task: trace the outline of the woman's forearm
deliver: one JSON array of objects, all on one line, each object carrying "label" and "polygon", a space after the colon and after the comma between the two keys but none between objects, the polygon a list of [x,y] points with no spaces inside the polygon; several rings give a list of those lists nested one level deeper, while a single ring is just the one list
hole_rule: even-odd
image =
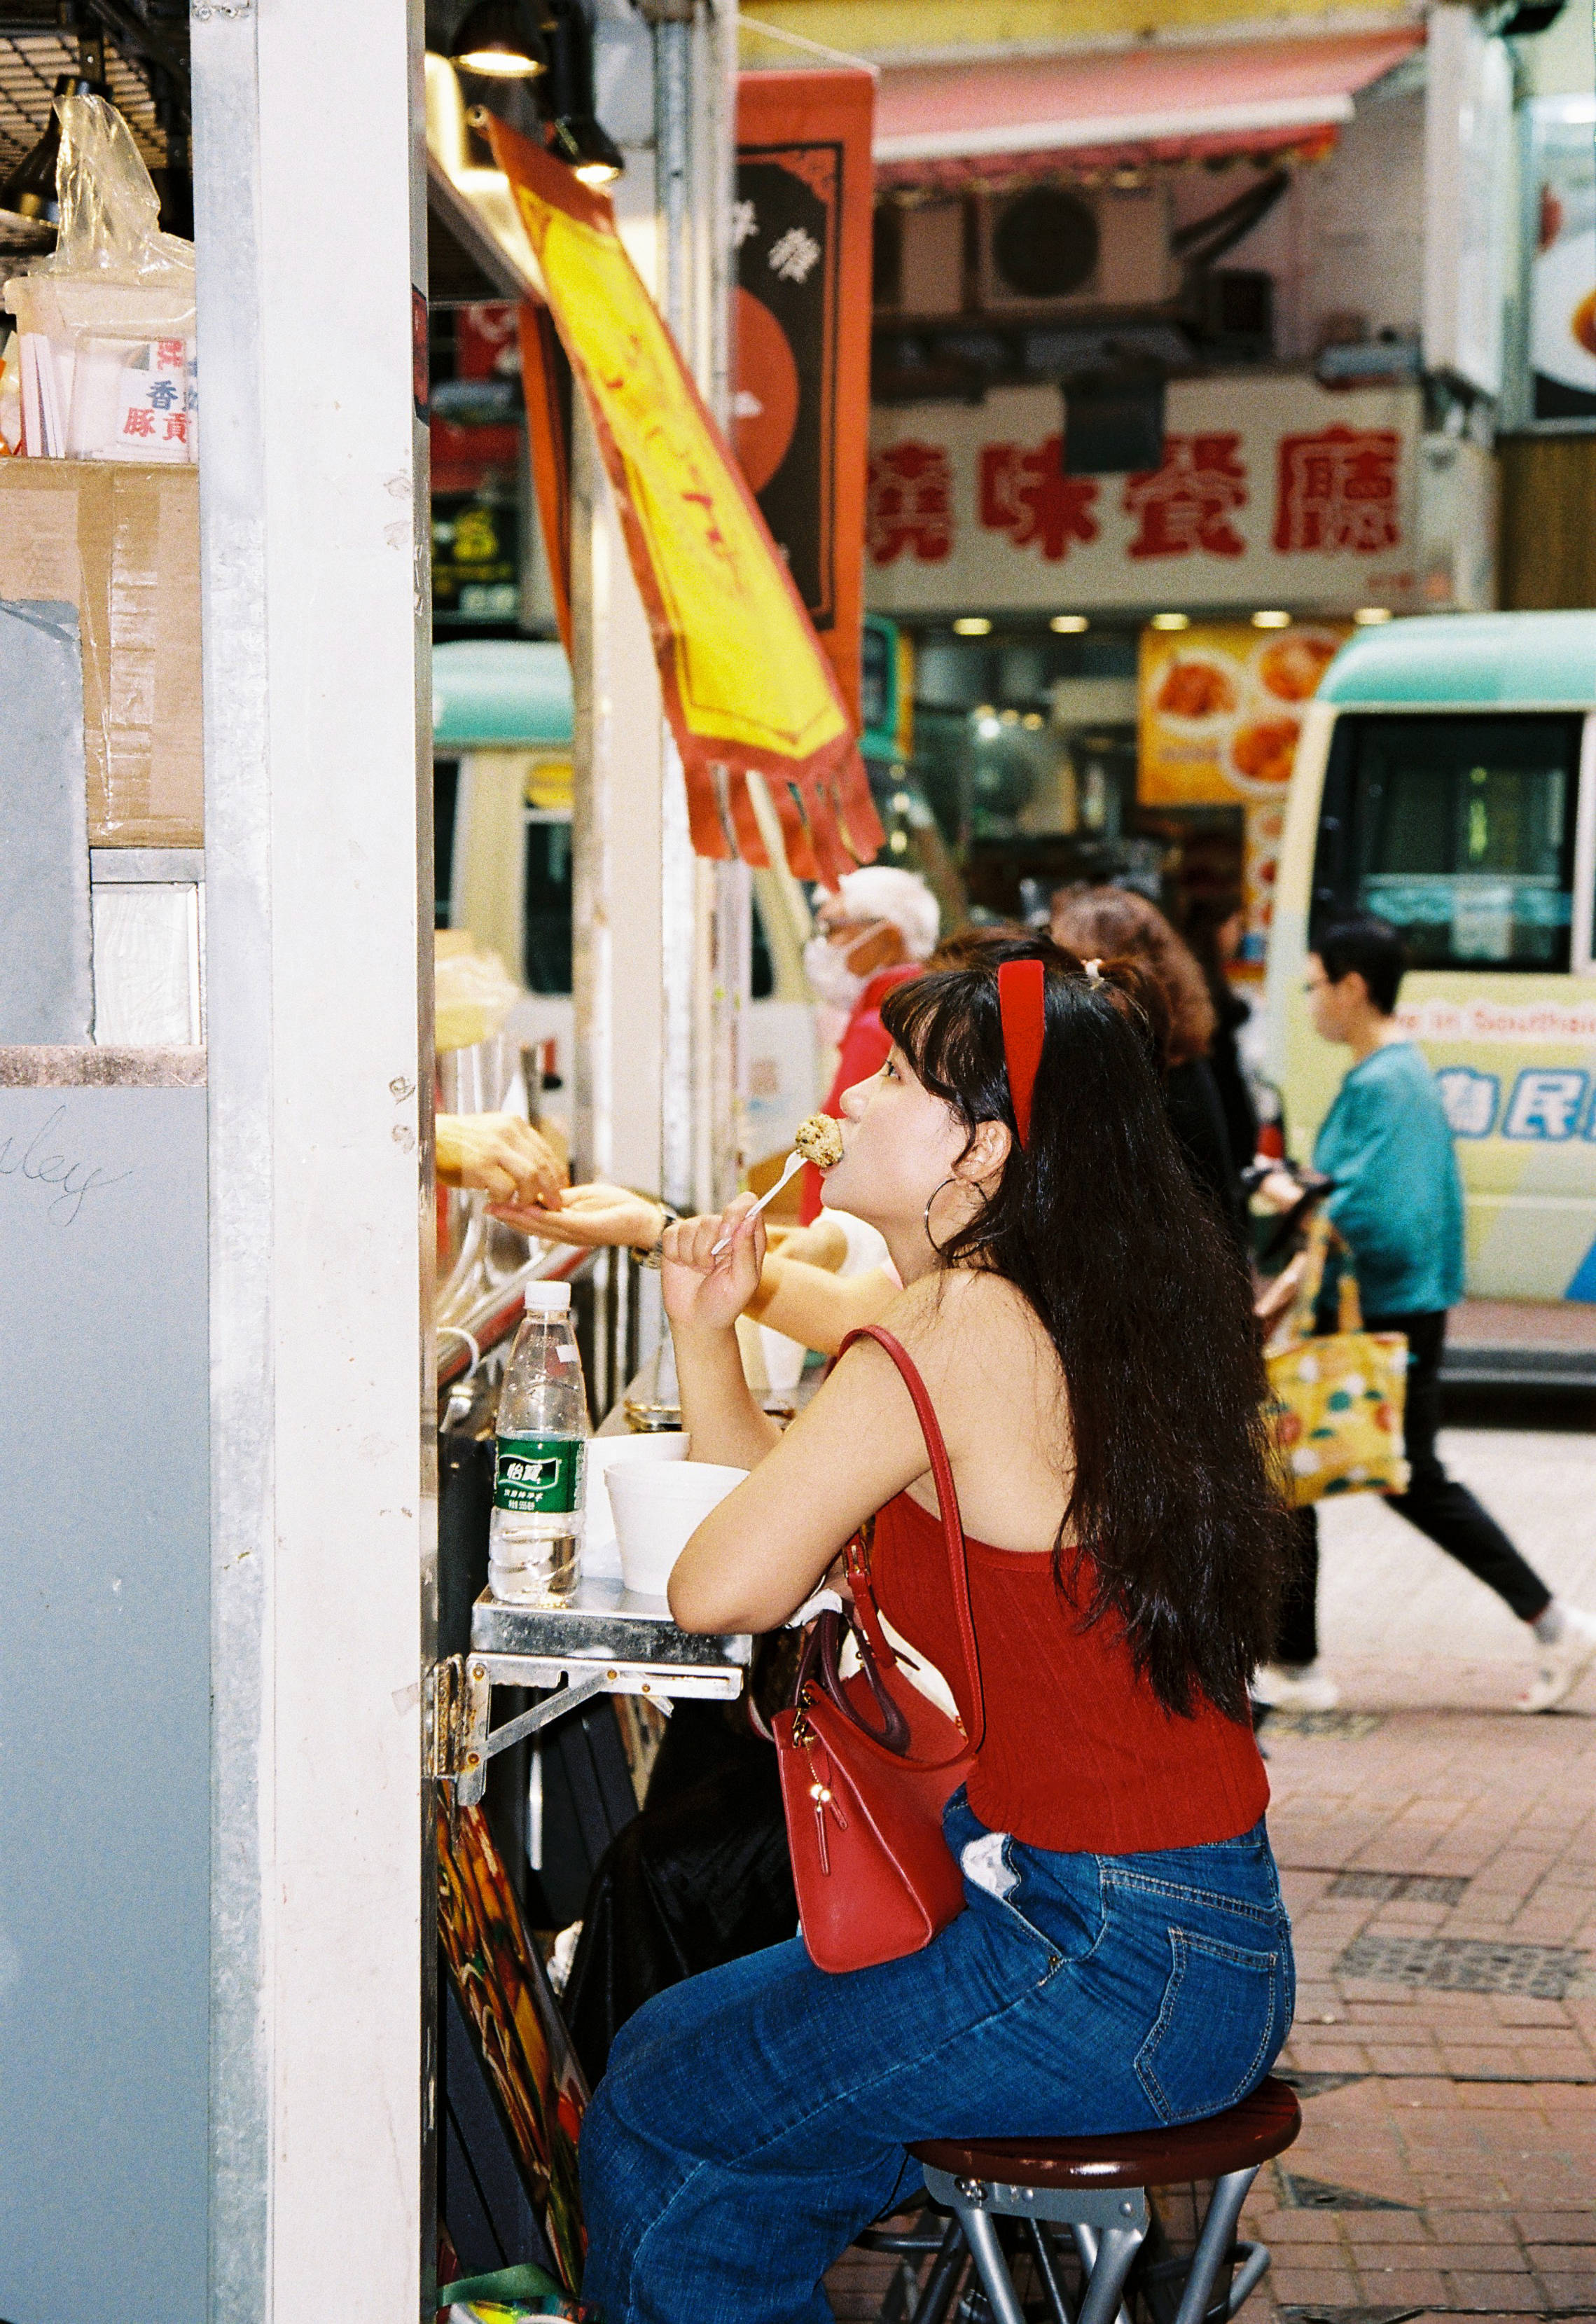
[{"label": "woman's forearm", "polygon": [[781,1436],[778,1425],[761,1409],[747,1386],[734,1329],[697,1333],[672,1328],[683,1428],[689,1434],[694,1460],[747,1469],[753,1469]]},{"label": "woman's forearm", "polygon": [[881,1268],[855,1277],[840,1277],[822,1268],[779,1254],[766,1257],[759,1292],[747,1311],[761,1323],[822,1353],[835,1355],[850,1332],[879,1319],[900,1289],[894,1278]]}]

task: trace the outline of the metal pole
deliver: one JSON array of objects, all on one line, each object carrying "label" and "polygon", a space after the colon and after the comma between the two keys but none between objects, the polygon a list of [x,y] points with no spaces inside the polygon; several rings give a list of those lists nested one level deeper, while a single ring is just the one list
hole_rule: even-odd
[{"label": "metal pole", "polygon": [[[701,1208],[716,1207],[734,1192],[739,1167],[740,1031],[750,953],[750,889],[746,866],[713,866],[692,854],[680,756],[667,739],[662,807],[662,1061],[666,1093],[691,1093],[690,1104],[666,1102],[662,1125],[662,1175],[668,1200]],[[659,282],[661,309],[713,411],[724,422],[729,402],[730,207],[734,115],[735,6],[697,6],[693,0],[656,0],[653,14]]]},{"label": "metal pole", "polygon": [[[683,770],[674,738],[666,733],[662,772],[660,875],[661,909],[661,1060],[664,1098],[661,1119],[661,1179],[666,1199],[682,1209],[706,1206],[709,1199],[700,1126],[702,1089],[696,1052],[705,975],[700,953],[700,925],[705,918],[697,864],[691,847]],[[659,242],[659,297],[664,318],[690,364],[695,358],[695,291],[690,200],[692,152],[692,24],[690,13],[654,23],[656,195]]]}]

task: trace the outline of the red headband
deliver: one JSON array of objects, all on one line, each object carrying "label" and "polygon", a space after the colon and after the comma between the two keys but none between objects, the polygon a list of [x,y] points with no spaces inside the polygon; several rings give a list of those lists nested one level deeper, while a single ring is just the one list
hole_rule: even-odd
[{"label": "red headband", "polygon": [[1029,1143],[1034,1088],[1045,1038],[1045,968],[1041,960],[1029,959],[1003,963],[998,969],[999,1001],[1006,1065],[1018,1135],[1022,1148]]}]

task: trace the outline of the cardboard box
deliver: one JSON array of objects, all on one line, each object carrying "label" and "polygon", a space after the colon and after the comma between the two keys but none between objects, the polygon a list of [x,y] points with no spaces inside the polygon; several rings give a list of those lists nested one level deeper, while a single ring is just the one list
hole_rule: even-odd
[{"label": "cardboard box", "polygon": [[190,467],[0,458],[0,599],[64,600],[77,607],[81,629],[88,833],[91,845],[194,847],[203,844],[203,815],[198,471]]}]

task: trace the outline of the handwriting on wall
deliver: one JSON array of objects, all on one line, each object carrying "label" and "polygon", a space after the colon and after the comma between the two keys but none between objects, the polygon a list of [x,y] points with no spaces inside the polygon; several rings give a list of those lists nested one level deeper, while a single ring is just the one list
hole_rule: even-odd
[{"label": "handwriting on wall", "polygon": [[0,1180],[9,1181],[14,1191],[32,1186],[43,1198],[43,1214],[53,1225],[70,1226],[78,1221],[87,1202],[98,1192],[134,1175],[131,1170],[114,1171],[101,1167],[74,1150],[76,1143],[67,1124],[68,1103],[43,1100],[39,1125],[32,1130],[16,1132],[0,1141]]}]

